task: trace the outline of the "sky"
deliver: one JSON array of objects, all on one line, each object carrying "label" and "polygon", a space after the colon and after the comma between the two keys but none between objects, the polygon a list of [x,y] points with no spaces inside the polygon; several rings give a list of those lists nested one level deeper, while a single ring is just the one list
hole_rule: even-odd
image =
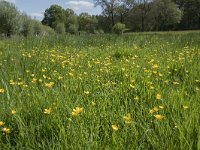
[{"label": "sky", "polygon": [[93,1],[94,0],[5,0],[14,3],[18,9],[19,10],[22,12],[24,12],[33,18],[40,20],[44,19],[43,18],[43,14],[45,10],[45,9],[49,8],[52,4],[57,4],[63,7],[64,9],[69,8],[73,9],[74,10],[76,14],[80,14],[82,12],[86,12],[92,15],[100,14],[101,13],[101,9],[99,6],[95,7]]}]

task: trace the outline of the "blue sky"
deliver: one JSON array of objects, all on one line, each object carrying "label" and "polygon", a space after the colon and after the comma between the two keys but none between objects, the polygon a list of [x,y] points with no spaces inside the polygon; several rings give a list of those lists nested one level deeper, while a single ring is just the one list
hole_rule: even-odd
[{"label": "blue sky", "polygon": [[99,7],[94,7],[94,5],[93,0],[5,0],[14,3],[18,9],[19,10],[22,12],[24,12],[33,18],[35,18],[41,20],[42,20],[45,9],[50,7],[53,4],[57,4],[61,6],[66,9],[66,8],[70,8],[74,10],[75,12],[75,13],[79,14],[82,12],[86,12],[90,14],[100,14],[101,12],[101,8]]}]

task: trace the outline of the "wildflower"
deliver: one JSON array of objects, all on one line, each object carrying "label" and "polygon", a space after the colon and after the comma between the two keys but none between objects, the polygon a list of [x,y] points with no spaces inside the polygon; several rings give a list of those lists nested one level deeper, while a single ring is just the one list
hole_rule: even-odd
[{"label": "wildflower", "polygon": [[16,114],[16,110],[13,110],[12,109],[11,114],[15,115],[13,114]]},{"label": "wildflower", "polygon": [[196,80],[195,79],[196,83],[200,83],[200,80]]},{"label": "wildflower", "polygon": [[14,80],[10,80],[10,85],[15,85],[16,83],[15,84]]},{"label": "wildflower", "polygon": [[6,122],[0,121],[0,126],[3,126],[5,123]]},{"label": "wildflower", "polygon": [[179,82],[173,82],[174,85],[179,85]]},{"label": "wildflower", "polygon": [[160,73],[159,72],[159,76],[162,77],[164,75]]},{"label": "wildflower", "polygon": [[150,86],[150,89],[153,90],[154,88],[154,86]]},{"label": "wildflower", "polygon": [[183,109],[188,109],[189,107],[190,106],[184,105],[183,104]]},{"label": "wildflower", "polygon": [[49,88],[52,88],[54,84],[54,82],[49,82],[51,83],[45,83],[45,86]]},{"label": "wildflower", "polygon": [[114,131],[118,131],[119,129],[117,125],[112,125],[112,130]]},{"label": "wildflower", "polygon": [[70,72],[69,74],[70,76],[74,76],[74,74]]},{"label": "wildflower", "polygon": [[131,84],[130,85],[131,88],[135,88],[135,86]]},{"label": "wildflower", "polygon": [[133,99],[137,101],[139,100],[139,97],[137,96]]},{"label": "wildflower", "polygon": [[43,78],[46,79],[48,77],[45,75],[43,75]]},{"label": "wildflower", "polygon": [[4,89],[0,88],[0,93],[4,93],[6,91]]},{"label": "wildflower", "polygon": [[5,127],[6,128],[4,128],[1,130],[5,133],[3,134],[9,134],[10,133],[10,129]]},{"label": "wildflower", "polygon": [[126,124],[130,124],[132,120],[131,115],[129,112],[127,115],[123,117],[124,120]]},{"label": "wildflower", "polygon": [[159,109],[156,107],[152,108],[154,109],[150,109],[149,113],[152,114],[156,112],[158,112]]},{"label": "wildflower", "polygon": [[163,115],[162,115],[156,114],[158,115],[154,115],[154,116],[157,120],[161,120],[165,118]]},{"label": "wildflower", "polygon": [[162,109],[165,107],[161,105],[160,104],[159,108]]},{"label": "wildflower", "polygon": [[96,104],[93,100],[92,105],[92,106],[96,106]]},{"label": "wildflower", "polygon": [[157,94],[156,97],[157,100],[160,100],[162,96],[160,95],[162,94]]},{"label": "wildflower", "polygon": [[195,91],[199,91],[200,90],[197,86],[195,89],[197,90]]},{"label": "wildflower", "polygon": [[35,79],[34,77],[32,80],[32,83],[36,83],[37,81],[36,77]]},{"label": "wildflower", "polygon": [[49,109],[44,109],[44,113],[46,114],[50,114],[52,112],[52,108],[47,108]]},{"label": "wildflower", "polygon": [[158,68],[159,66],[156,64],[155,64],[151,67],[154,69]]},{"label": "wildflower", "polygon": [[64,77],[60,76],[59,75],[58,80],[62,80],[63,78]]},{"label": "wildflower", "polygon": [[88,95],[91,93],[88,91],[84,91],[85,94]]},{"label": "wildflower", "polygon": [[80,115],[80,114],[83,110],[83,108],[81,107],[77,107],[74,109],[73,110],[71,114],[72,116],[76,116]]}]

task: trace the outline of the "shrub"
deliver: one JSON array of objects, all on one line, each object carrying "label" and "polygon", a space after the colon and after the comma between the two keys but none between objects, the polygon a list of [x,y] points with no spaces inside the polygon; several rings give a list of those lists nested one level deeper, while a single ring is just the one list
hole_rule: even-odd
[{"label": "shrub", "polygon": [[125,24],[118,22],[120,23],[116,23],[113,27],[113,32],[117,34],[122,34],[124,32],[125,28]]},{"label": "shrub", "polygon": [[68,32],[72,34],[76,34],[78,31],[78,26],[75,24],[71,24],[68,29]]},{"label": "shrub", "polygon": [[59,23],[57,24],[55,29],[56,33],[61,34],[65,34],[65,27],[64,23]]}]

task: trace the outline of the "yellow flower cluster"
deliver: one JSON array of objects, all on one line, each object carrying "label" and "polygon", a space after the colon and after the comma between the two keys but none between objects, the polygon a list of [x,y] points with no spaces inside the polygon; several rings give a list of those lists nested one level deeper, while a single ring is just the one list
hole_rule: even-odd
[{"label": "yellow flower cluster", "polygon": [[80,115],[83,110],[83,108],[81,107],[77,107],[74,109],[73,110],[71,113],[72,116],[76,116]]}]

